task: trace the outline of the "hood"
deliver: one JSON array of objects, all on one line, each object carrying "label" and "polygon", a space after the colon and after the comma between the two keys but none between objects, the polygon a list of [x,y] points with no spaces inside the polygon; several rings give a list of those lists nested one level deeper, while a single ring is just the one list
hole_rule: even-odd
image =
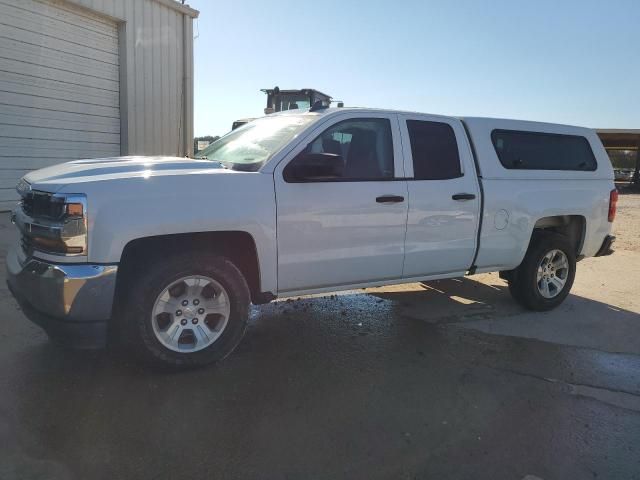
[{"label": "hood", "polygon": [[128,157],[120,157],[82,160],[76,160],[48,167],[28,173],[24,178],[36,190],[40,189],[51,192],[55,192],[68,185],[99,181],[140,177],[145,178],[173,175],[237,173],[224,169],[218,162],[178,157],[169,157],[157,156],[153,157],[139,156],[132,156]]}]

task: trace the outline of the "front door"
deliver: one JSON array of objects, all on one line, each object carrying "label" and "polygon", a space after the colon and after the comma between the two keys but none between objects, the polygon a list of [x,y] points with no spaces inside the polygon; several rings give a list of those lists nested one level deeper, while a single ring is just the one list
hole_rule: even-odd
[{"label": "front door", "polygon": [[405,231],[408,205],[407,198],[407,184],[404,177],[400,136],[396,115],[351,113],[337,116],[315,129],[274,171],[277,206],[278,286],[279,293],[343,286],[402,277]]}]

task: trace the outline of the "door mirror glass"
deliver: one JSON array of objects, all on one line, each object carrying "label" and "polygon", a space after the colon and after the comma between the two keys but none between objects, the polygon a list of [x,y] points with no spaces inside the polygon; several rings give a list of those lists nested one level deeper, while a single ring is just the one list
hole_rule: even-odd
[{"label": "door mirror glass", "polygon": [[284,177],[287,182],[328,181],[334,180],[342,177],[344,163],[340,154],[323,153],[304,153],[300,155],[285,168],[284,172]]}]

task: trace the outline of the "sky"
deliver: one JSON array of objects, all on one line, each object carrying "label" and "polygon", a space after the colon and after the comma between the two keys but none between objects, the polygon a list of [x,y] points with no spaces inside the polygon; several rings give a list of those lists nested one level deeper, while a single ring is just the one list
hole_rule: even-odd
[{"label": "sky", "polygon": [[195,136],[221,135],[230,130],[233,119],[262,116],[267,97],[260,88],[315,88],[350,106],[385,108],[458,116],[489,116],[564,123],[597,128],[640,128],[640,0],[534,0],[454,0],[327,0],[323,1],[257,0],[188,0],[189,4],[201,12],[194,25]]}]

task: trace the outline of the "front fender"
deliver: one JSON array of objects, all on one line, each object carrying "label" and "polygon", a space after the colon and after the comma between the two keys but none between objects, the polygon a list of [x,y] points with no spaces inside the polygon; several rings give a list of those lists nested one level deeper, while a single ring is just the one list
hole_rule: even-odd
[{"label": "front fender", "polygon": [[245,172],[237,175],[210,175],[206,174],[141,178],[114,181],[94,182],[88,189],[88,256],[91,263],[118,263],[126,245],[136,239],[153,236],[202,232],[242,231],[251,235],[255,241],[261,276],[262,291],[277,291],[277,258],[275,198],[272,176],[259,173]]}]

